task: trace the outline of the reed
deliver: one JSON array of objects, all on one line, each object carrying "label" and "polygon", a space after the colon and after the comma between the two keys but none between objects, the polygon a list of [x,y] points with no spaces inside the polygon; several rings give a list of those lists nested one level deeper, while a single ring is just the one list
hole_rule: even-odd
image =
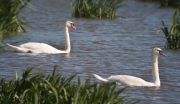
[{"label": "reed", "polygon": [[114,19],[116,18],[116,10],[122,6],[122,1],[124,0],[73,0],[75,1],[71,0],[70,1],[70,7],[72,12],[72,16],[78,18],[101,18],[99,19],[103,18]]},{"label": "reed", "polygon": [[163,24],[162,28],[161,28],[165,36],[166,40],[166,48],[171,49],[179,49],[180,47],[180,7],[179,9],[175,11],[173,15],[172,20],[170,31],[169,31],[167,27],[162,20],[162,26]]},{"label": "reed", "polygon": [[[116,85],[111,83],[98,84],[97,82],[93,82],[89,79],[86,80],[82,82],[80,78],[76,78],[77,80],[76,82],[75,79],[76,74],[69,77],[65,77],[59,74],[55,74],[56,72],[55,73],[56,68],[55,67],[52,73],[52,74],[47,76],[43,74],[31,74],[32,69],[34,68],[29,68],[23,73],[22,78],[23,79],[19,79],[18,75],[16,72],[15,79],[10,81],[9,82],[2,78],[0,81],[0,103],[3,104],[121,104],[125,103],[125,98],[128,99],[124,96],[120,96],[120,94],[127,88],[122,88],[120,89],[116,88]],[[132,104],[136,103],[138,102],[133,101]]]},{"label": "reed", "polygon": [[7,32],[26,32],[28,31],[26,27],[25,28],[26,23],[22,18],[22,16],[20,17],[21,12],[23,8],[25,8],[28,3],[29,5],[30,0],[0,0],[0,18],[1,16],[0,21],[0,39],[4,38],[3,37],[3,35],[7,34]]}]

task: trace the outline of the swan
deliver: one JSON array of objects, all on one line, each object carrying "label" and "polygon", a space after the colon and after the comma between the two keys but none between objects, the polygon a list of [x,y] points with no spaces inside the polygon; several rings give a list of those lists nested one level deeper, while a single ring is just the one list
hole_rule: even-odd
[{"label": "swan", "polygon": [[73,22],[69,21],[66,21],[64,28],[65,33],[65,37],[66,43],[65,41],[66,47],[66,49],[64,50],[59,50],[45,43],[30,42],[23,44],[18,47],[19,46],[14,46],[7,43],[6,44],[10,47],[14,49],[15,51],[23,53],[43,53],[50,54],[65,53],[69,53],[71,50],[70,40],[68,28],[70,27],[74,29],[76,29],[76,28]]},{"label": "swan", "polygon": [[104,82],[108,82],[109,81],[114,82],[118,85],[127,86],[157,86],[157,87],[161,85],[159,76],[158,61],[158,56],[159,54],[163,56],[165,56],[165,55],[161,49],[159,48],[153,48],[153,49],[151,53],[151,60],[152,70],[153,82],[148,82],[140,78],[134,76],[126,75],[113,75],[107,78],[103,78],[100,76],[96,74],[94,74],[94,77]]}]

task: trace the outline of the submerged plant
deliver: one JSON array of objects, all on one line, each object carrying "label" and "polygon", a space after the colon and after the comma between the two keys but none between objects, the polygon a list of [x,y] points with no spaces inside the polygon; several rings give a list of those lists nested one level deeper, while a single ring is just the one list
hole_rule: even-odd
[{"label": "submerged plant", "polygon": [[76,74],[69,77],[68,78],[61,75],[55,73],[56,68],[54,68],[52,75],[47,76],[43,74],[38,74],[32,75],[31,72],[34,68],[30,68],[25,71],[22,76],[22,79],[19,79],[18,75],[16,74],[15,80],[12,80],[8,82],[3,79],[0,80],[0,103],[3,104],[121,104],[125,103],[125,96],[120,96],[120,94],[126,89],[124,88],[120,89],[116,88],[116,85],[111,83],[98,84],[97,82],[93,82],[89,79],[87,79],[83,84],[79,77],[76,82],[75,79]]},{"label": "submerged plant", "polygon": [[172,20],[170,31],[168,30],[167,25],[166,27],[163,21],[162,22],[162,26],[163,24],[162,28],[161,28],[165,36],[167,42],[166,43],[166,47],[169,49],[176,49],[180,48],[180,7],[179,9],[175,11],[173,15]]},{"label": "submerged plant", "polygon": [[72,15],[73,17],[82,18],[101,18],[99,19],[104,18],[115,19],[116,15],[116,10],[122,6],[122,4],[121,6],[123,0],[77,0],[73,1],[71,0],[70,2],[71,12],[72,10]]},{"label": "submerged plant", "polygon": [[21,18],[20,17],[21,12],[24,7],[28,4],[29,4],[30,0],[0,0],[0,38],[2,38],[4,34],[6,34],[8,32],[24,32],[29,31],[23,26],[26,25],[27,25],[25,21]]}]

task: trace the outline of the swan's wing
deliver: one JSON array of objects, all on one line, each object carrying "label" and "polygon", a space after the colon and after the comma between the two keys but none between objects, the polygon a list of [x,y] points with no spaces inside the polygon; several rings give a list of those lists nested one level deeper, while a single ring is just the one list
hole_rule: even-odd
[{"label": "swan's wing", "polygon": [[126,75],[112,75],[114,76],[110,76],[108,79],[109,81],[113,81],[120,85],[131,86],[153,86],[153,83],[148,82],[140,78],[132,76]]},{"label": "swan's wing", "polygon": [[61,51],[47,44],[43,43],[29,42],[30,43],[26,43],[19,46],[20,47],[22,48],[31,50],[32,53],[57,53]]},{"label": "swan's wing", "polygon": [[12,45],[11,45],[7,43],[6,44],[13,49],[18,52],[27,53],[32,51],[29,49],[19,47]]}]

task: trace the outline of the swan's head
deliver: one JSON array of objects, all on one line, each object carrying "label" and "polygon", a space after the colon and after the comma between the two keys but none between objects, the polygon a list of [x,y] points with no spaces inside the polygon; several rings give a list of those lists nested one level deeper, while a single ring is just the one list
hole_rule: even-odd
[{"label": "swan's head", "polygon": [[76,29],[76,28],[73,22],[69,21],[66,21],[66,25],[65,23],[66,27],[70,27],[74,29]]},{"label": "swan's head", "polygon": [[165,55],[162,50],[163,49],[157,48],[153,48],[153,51],[155,54],[165,56]]}]

